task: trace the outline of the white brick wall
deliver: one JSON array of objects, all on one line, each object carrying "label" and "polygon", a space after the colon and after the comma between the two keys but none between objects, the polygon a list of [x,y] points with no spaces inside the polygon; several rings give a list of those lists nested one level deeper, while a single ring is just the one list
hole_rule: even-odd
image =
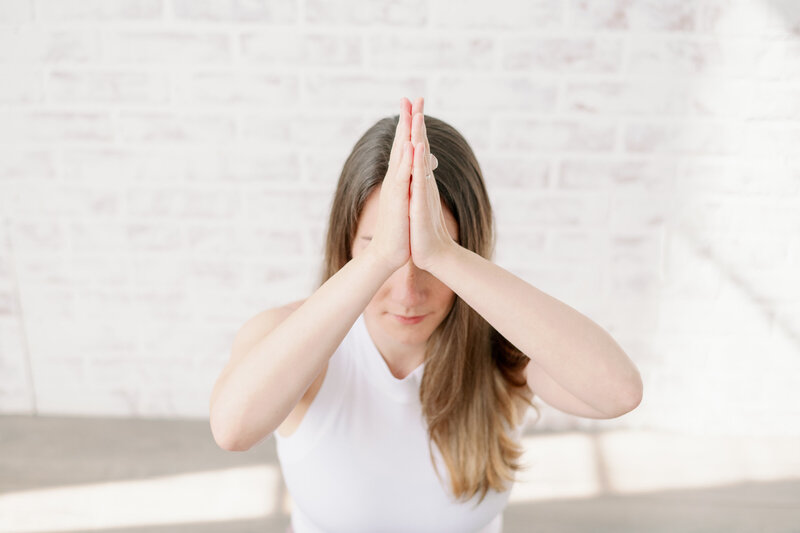
[{"label": "white brick wall", "polygon": [[308,295],[318,269],[328,206],[340,168],[355,140],[377,119],[397,112],[398,98],[425,96],[427,112],[456,126],[469,139],[483,167],[499,225],[498,263],[591,317],[611,332],[643,372],[646,396],[638,409],[621,419],[591,422],[546,409],[541,428],[647,427],[695,432],[800,434],[800,280],[800,6],[791,0],[535,0],[510,3],[379,1],[345,7],[320,0],[253,2],[178,0],[0,0],[0,22],[0,413],[206,417],[210,388],[226,360],[235,330],[256,311]]}]

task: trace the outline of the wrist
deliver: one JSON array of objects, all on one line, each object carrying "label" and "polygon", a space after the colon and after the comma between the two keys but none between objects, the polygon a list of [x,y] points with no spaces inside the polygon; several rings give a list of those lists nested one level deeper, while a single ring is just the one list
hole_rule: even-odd
[{"label": "wrist", "polygon": [[385,259],[372,248],[369,245],[363,249],[357,257],[367,264],[369,269],[378,272],[386,280],[394,271],[394,270]]},{"label": "wrist", "polygon": [[431,264],[426,270],[432,274],[435,277],[442,280],[442,275],[452,269],[453,262],[458,260],[459,255],[466,249],[454,241],[450,241],[452,242],[438,254],[436,255]]}]

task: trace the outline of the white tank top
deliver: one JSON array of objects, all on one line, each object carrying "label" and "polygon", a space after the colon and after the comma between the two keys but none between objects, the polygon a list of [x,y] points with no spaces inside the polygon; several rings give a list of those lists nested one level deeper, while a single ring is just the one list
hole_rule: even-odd
[{"label": "white tank top", "polygon": [[[394,377],[369,334],[362,313],[330,359],[323,383],[296,430],[287,438],[275,431],[278,456],[285,482],[293,503],[291,522],[294,533],[389,533],[393,532],[438,533],[498,533],[502,531],[503,511],[508,502],[511,486],[505,492],[489,491],[479,506],[473,508],[481,493],[466,502],[459,502],[445,490],[437,477],[429,456],[427,429],[418,395],[424,363],[401,381]],[[440,473],[448,488],[450,475],[434,442],[433,451]],[[515,438],[520,439],[524,423],[516,428]]]}]

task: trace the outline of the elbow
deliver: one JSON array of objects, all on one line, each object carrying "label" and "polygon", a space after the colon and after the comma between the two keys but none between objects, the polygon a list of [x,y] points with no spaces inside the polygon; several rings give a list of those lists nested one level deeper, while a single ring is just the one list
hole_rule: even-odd
[{"label": "elbow", "polygon": [[637,372],[632,384],[625,387],[624,401],[622,401],[619,407],[613,411],[610,415],[611,418],[617,418],[632,411],[640,405],[643,397],[643,385],[640,374]]},{"label": "elbow", "polygon": [[239,437],[241,433],[232,428],[230,424],[225,423],[224,417],[214,416],[213,409],[209,419],[211,432],[215,443],[222,449],[226,451],[247,451],[250,447],[244,445]]}]

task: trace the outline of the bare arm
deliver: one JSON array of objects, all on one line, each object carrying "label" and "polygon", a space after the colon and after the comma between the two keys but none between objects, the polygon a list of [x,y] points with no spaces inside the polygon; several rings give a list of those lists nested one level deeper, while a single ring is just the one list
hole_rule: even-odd
[{"label": "bare arm", "polygon": [[210,423],[215,440],[223,449],[245,451],[274,431],[289,414],[318,375],[373,296],[391,274],[390,269],[374,255],[365,251],[352,259],[285,319],[241,356],[232,358],[219,377],[212,393],[210,409]]},{"label": "bare arm", "polygon": [[576,398],[606,417],[617,417],[636,408],[642,397],[642,381],[637,367],[612,337],[596,323],[576,310],[473,252],[456,244],[447,251],[429,271],[448,286],[471,307],[490,323],[495,329],[530,358],[553,380]]}]

